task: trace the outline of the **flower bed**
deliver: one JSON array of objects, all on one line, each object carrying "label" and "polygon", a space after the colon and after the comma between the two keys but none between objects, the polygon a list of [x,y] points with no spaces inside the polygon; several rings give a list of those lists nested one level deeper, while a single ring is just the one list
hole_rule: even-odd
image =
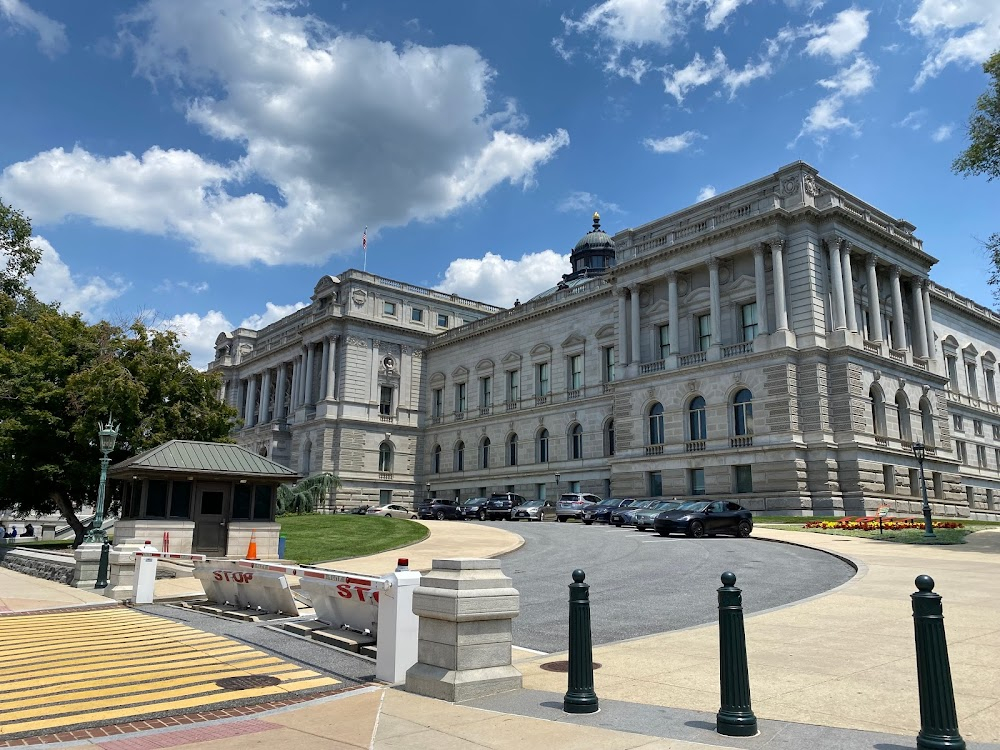
[{"label": "flower bed", "polygon": [[[850,530],[855,531],[879,531],[879,517],[862,517],[856,518],[846,517],[832,521],[827,520],[809,522],[805,524],[805,528],[810,529]],[[896,530],[919,529],[924,528],[924,520],[920,518],[883,517],[882,522],[882,530]],[[944,529],[956,529],[963,528],[963,524],[955,521],[932,521],[933,528]]]}]

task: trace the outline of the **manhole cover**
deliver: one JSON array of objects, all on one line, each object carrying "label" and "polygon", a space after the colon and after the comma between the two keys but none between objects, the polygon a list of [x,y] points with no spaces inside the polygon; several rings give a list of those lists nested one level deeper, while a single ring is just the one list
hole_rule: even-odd
[{"label": "manhole cover", "polygon": [[[569,662],[564,660],[562,661],[558,661],[548,662],[541,665],[540,666],[543,670],[564,673],[568,673],[569,667]],[[592,662],[592,668],[596,670],[602,666],[601,663]]]},{"label": "manhole cover", "polygon": [[277,677],[266,675],[250,675],[220,679],[215,682],[219,687],[229,690],[241,690],[264,687],[270,687],[278,684],[282,681]]}]

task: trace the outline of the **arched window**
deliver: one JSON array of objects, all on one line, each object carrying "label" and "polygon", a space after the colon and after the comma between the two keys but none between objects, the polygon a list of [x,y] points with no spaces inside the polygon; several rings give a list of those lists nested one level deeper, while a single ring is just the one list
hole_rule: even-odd
[{"label": "arched window", "polygon": [[615,456],[615,436],[614,419],[607,421],[605,428],[605,456]]},{"label": "arched window", "polygon": [[581,425],[577,423],[571,428],[570,435],[570,459],[583,459],[583,430]]},{"label": "arched window", "polygon": [[549,461],[549,433],[547,429],[543,429],[538,433],[537,442],[537,461],[541,463],[545,463]]},{"label": "arched window", "polygon": [[435,445],[433,452],[433,474],[439,474],[441,470],[441,453],[442,453],[440,445]]},{"label": "arched window", "polygon": [[703,397],[697,396],[691,400],[688,408],[689,426],[689,440],[694,441],[701,441],[707,439],[706,409],[706,403]]},{"label": "arched window", "polygon": [[919,405],[921,416],[922,439],[925,446],[933,447],[935,444],[934,419],[929,399],[925,396],[920,399]]},{"label": "arched window", "polygon": [[747,389],[742,389],[735,394],[733,401],[733,427],[735,436],[746,436],[753,435],[754,430],[753,423],[752,392]]},{"label": "arched window", "polygon": [[874,434],[879,437],[885,437],[886,433],[885,416],[885,409],[884,398],[881,390],[878,386],[874,385],[870,388],[871,410]]},{"label": "arched window", "polygon": [[490,439],[484,436],[480,444],[480,468],[485,469],[489,469],[490,449]]},{"label": "arched window", "polygon": [[464,471],[464,441],[458,441],[455,446],[454,467],[454,471]]},{"label": "arched window", "polygon": [[911,442],[911,423],[908,400],[903,390],[898,390],[894,399],[897,411],[897,421],[900,440]]},{"label": "arched window", "polygon": [[648,413],[648,418],[649,428],[648,432],[650,445],[662,445],[664,441],[663,414],[663,406],[657,402],[650,407]]},{"label": "arched window", "polygon": [[381,443],[379,450],[379,471],[383,473],[391,473],[393,470],[393,452],[391,443],[387,441]]},{"label": "arched window", "polygon": [[507,441],[507,457],[509,466],[517,466],[517,433],[512,433]]}]

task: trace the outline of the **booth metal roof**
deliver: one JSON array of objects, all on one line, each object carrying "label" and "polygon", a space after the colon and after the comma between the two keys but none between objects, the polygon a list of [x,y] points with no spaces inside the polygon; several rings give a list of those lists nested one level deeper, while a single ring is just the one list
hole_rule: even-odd
[{"label": "booth metal roof", "polygon": [[108,472],[112,475],[121,475],[130,472],[183,472],[218,475],[237,475],[251,477],[266,477],[289,481],[295,481],[301,478],[299,474],[284,466],[235,444],[180,440],[172,440],[112,466]]}]

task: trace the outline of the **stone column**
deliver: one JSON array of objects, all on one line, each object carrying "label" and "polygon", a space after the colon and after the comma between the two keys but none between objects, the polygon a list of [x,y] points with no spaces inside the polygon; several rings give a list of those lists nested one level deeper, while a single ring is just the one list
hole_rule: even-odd
[{"label": "stone column", "polygon": [[284,405],[287,385],[287,363],[283,362],[277,367],[276,384],[276,390],[274,419],[279,420],[283,419],[287,416]]},{"label": "stone column", "polygon": [[868,304],[869,320],[869,340],[876,342],[882,342],[882,327],[878,281],[876,267],[877,257],[874,253],[867,254],[866,262],[869,300]]},{"label": "stone column", "polygon": [[327,390],[323,396],[330,399],[336,399],[337,395],[336,384],[336,374],[337,346],[338,336],[329,336],[330,355],[328,359]]},{"label": "stone column", "polygon": [[842,246],[842,265],[846,321],[847,329],[854,332],[859,331],[855,307],[855,302],[853,272],[851,261],[851,242],[844,240]]},{"label": "stone column", "polygon": [[294,412],[298,405],[300,373],[300,358],[297,354],[292,360],[291,394],[290,395],[290,412]]},{"label": "stone column", "polygon": [[712,256],[707,263],[709,271],[710,291],[711,343],[714,346],[720,346],[722,342],[721,337],[721,306],[719,284],[719,259]]},{"label": "stone column", "polygon": [[257,417],[257,375],[249,377],[248,388],[248,401],[249,409],[245,422],[247,427],[256,425],[258,420]]},{"label": "stone column", "polygon": [[262,378],[262,384],[259,415],[259,422],[263,424],[270,421],[269,406],[271,391],[271,374],[272,370],[269,368],[264,371]]},{"label": "stone column", "polygon": [[522,688],[521,673],[511,665],[511,620],[519,614],[519,593],[511,585],[511,579],[501,573],[499,559],[467,559],[433,560],[431,571],[424,576],[413,594],[412,610],[419,618],[417,662],[406,671],[405,689],[409,692],[453,702],[461,702]]},{"label": "stone column", "polygon": [[831,264],[832,299],[833,315],[833,330],[846,328],[846,322],[844,304],[844,291],[843,284],[844,280],[840,247],[841,242],[839,237],[832,236],[826,240]]},{"label": "stone column", "polygon": [[241,381],[244,385],[244,402],[242,415],[245,427],[249,425],[250,403],[250,378],[242,378]]},{"label": "stone column", "polygon": [[906,349],[904,317],[900,283],[901,268],[897,265],[893,265],[890,274],[893,314],[893,349],[900,351]]},{"label": "stone column", "polygon": [[668,286],[668,305],[669,325],[668,338],[671,354],[675,356],[679,354],[679,326],[677,273],[672,271],[667,274]]},{"label": "stone column", "polygon": [[764,245],[761,243],[754,247],[753,251],[755,272],[756,304],[757,310],[758,332],[758,336],[769,334],[766,300],[766,275],[764,259]]},{"label": "stone column", "polygon": [[401,348],[399,369],[400,373],[400,384],[397,405],[397,414],[401,413],[403,409],[410,409],[412,357],[410,347],[403,345]]},{"label": "stone column", "polygon": [[910,281],[912,309],[912,336],[915,356],[926,358],[928,350],[926,340],[926,325],[925,321],[922,291],[922,280],[914,276]]},{"label": "stone column", "polygon": [[775,325],[775,330],[787,330],[789,326],[787,314],[785,291],[785,282],[783,262],[783,239],[774,239],[769,242],[772,254],[772,270],[773,276],[776,318]]},{"label": "stone column", "polygon": [[329,335],[322,338],[322,352],[320,378],[319,400],[325,400],[328,388],[329,366]]},{"label": "stone column", "polygon": [[937,350],[933,333],[933,324],[931,304],[931,294],[932,284],[929,279],[924,279],[922,283],[922,292],[924,311],[925,332],[927,345],[927,354],[928,358],[933,360],[937,358]]},{"label": "stone column", "polygon": [[640,297],[638,284],[634,284],[629,287],[631,307],[630,332],[631,351],[630,352],[630,363],[635,364],[639,362],[640,358],[640,318],[639,305]]},{"label": "stone column", "polygon": [[316,343],[314,342],[307,345],[306,352],[306,362],[305,381],[304,402],[307,406],[314,403],[313,396],[313,386],[314,356],[316,347]]},{"label": "stone column", "polygon": [[628,346],[627,305],[624,287],[618,287],[614,290],[614,294],[618,297],[619,318],[618,322],[619,336],[619,360],[622,366],[627,365],[629,361],[628,352]]}]

